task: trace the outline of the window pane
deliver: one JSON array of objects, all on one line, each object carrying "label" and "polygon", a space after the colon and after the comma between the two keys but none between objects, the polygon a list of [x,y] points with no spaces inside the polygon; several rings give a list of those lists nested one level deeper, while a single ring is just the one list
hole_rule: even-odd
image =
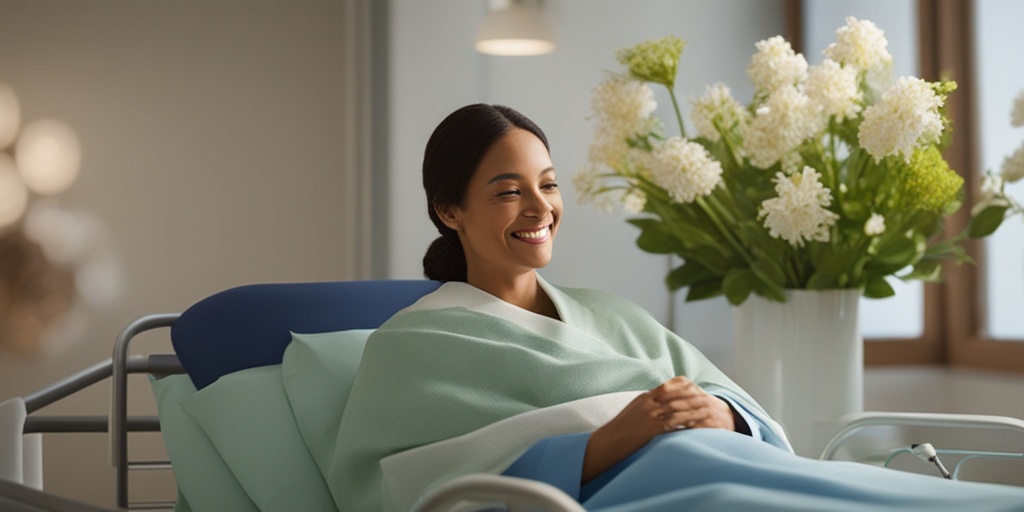
[{"label": "window pane", "polygon": [[[870,20],[885,32],[889,51],[893,57],[893,77],[919,76],[918,54],[917,8],[915,0],[804,0],[805,57],[810,64],[819,64],[822,59],[822,51],[835,40],[835,30],[845,25],[845,18],[850,15],[863,20]],[[923,335],[924,315],[924,288],[920,282],[905,283],[897,279],[889,279],[890,283],[896,291],[896,296],[885,299],[862,299],[860,305],[861,331],[864,338],[915,338]]]},{"label": "window pane", "polygon": [[916,338],[923,335],[924,317],[924,294],[923,285],[920,281],[906,282],[896,279],[887,280],[896,292],[895,296],[883,299],[870,299],[862,298],[859,307],[861,335],[866,338]]},{"label": "window pane", "polygon": [[[977,98],[981,169],[998,172],[1005,157],[1013,153],[1024,142],[1024,128],[1010,126],[1010,114],[1015,97],[1024,90],[1024,68],[1012,64],[1020,61],[1019,49],[1024,45],[1024,34],[1020,29],[1019,22],[1024,16],[1024,3],[1012,0],[982,0],[975,3],[975,25],[977,65]],[[985,255],[982,268],[984,275],[984,302],[987,312],[986,328],[989,336],[998,339],[1024,340],[1024,317],[1021,313],[1024,302],[1024,224],[1018,216],[1006,222],[984,242]],[[1024,200],[1024,183],[1007,184],[1006,190],[1019,202]]]}]

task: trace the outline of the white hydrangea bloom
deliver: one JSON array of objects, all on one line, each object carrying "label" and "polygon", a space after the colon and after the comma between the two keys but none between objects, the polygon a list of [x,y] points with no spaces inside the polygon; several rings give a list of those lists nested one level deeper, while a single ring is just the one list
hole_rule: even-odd
[{"label": "white hydrangea bloom", "polygon": [[1004,159],[1001,170],[1001,177],[1007,182],[1012,183],[1021,180],[1024,176],[1024,144]]},{"label": "white hydrangea bloom", "polygon": [[715,119],[725,129],[735,126],[741,127],[746,124],[749,115],[745,108],[732,97],[730,89],[724,83],[715,83],[706,87],[705,94],[692,102],[693,108],[691,112],[691,118],[699,136],[703,136],[713,141],[720,141],[721,135],[715,125]]},{"label": "white hydrangea bloom", "polygon": [[652,89],[644,83],[621,75],[612,75],[595,88],[592,99],[592,108],[595,115],[595,135],[590,148],[589,160],[607,165],[614,168],[627,159],[631,151],[626,142],[630,137],[650,131],[654,121],[651,115],[657,107]]},{"label": "white hydrangea bloom", "polygon": [[753,165],[766,170],[792,152],[807,138],[817,134],[824,126],[819,107],[795,87],[784,87],[776,91],[757,109],[753,118],[749,123],[744,138],[743,149]]},{"label": "white hydrangea bloom", "polygon": [[943,129],[942,119],[939,113],[943,100],[932,88],[928,82],[915,77],[901,77],[895,85],[884,93],[878,103],[867,108],[858,134],[860,145],[877,160],[890,155],[901,154],[908,163],[915,145],[937,142]]},{"label": "white hydrangea bloom", "polygon": [[992,174],[986,174],[983,178],[982,183],[980,188],[981,196],[978,202],[972,207],[971,214],[972,216],[976,215],[989,206],[1010,206],[1002,192],[1004,183],[1001,176]]},{"label": "white hydrangea bloom", "polygon": [[697,197],[709,195],[721,181],[722,168],[720,162],[713,159],[703,146],[674,135],[655,149],[652,156],[650,172],[652,181],[666,190],[673,199],[682,203],[692,203]]},{"label": "white hydrangea bloom", "polygon": [[832,200],[831,192],[820,183],[820,174],[811,167],[804,167],[803,171],[788,177],[782,173],[776,173],[774,180],[778,197],[763,201],[758,218],[764,218],[764,226],[768,229],[771,236],[784,239],[794,247],[803,247],[805,241],[816,241],[827,242],[830,238],[830,228],[838,220],[839,216],[827,209]]},{"label": "white hydrangea bloom", "polygon": [[606,190],[601,190],[604,186],[599,165],[592,162],[587,162],[576,171],[572,178],[577,194],[577,204],[591,204],[600,213],[610,213],[614,211],[616,204],[615,198]]},{"label": "white hydrangea bloom", "polygon": [[755,87],[759,91],[770,94],[783,87],[798,85],[806,79],[808,66],[807,62],[803,55],[794,52],[789,42],[780,36],[775,36],[768,39],[760,41],[755,44],[757,51],[753,56],[747,68],[748,73]]},{"label": "white hydrangea bloom", "polygon": [[981,191],[983,200],[988,200],[1001,193],[1003,186],[1003,180],[1001,176],[996,175],[986,174],[983,178],[981,187]]},{"label": "white hydrangea bloom", "polygon": [[1011,114],[1011,126],[1018,127],[1024,126],[1024,91],[1021,91],[1015,99]]},{"label": "white hydrangea bloom", "polygon": [[622,133],[613,125],[609,123],[601,123],[596,125],[594,135],[589,148],[588,155],[589,161],[615,168],[628,160],[632,150],[626,142],[627,135]]},{"label": "white hydrangea bloom", "polygon": [[804,164],[802,156],[796,151],[792,151],[781,158],[781,166],[783,174],[790,175],[802,171]]},{"label": "white hydrangea bloom", "polygon": [[622,203],[626,211],[632,213],[637,214],[643,212],[646,205],[647,198],[645,193],[641,189],[633,188],[624,194],[622,198]]},{"label": "white hydrangea bloom", "polygon": [[852,67],[843,67],[837,62],[827,58],[819,65],[810,68],[805,86],[805,92],[810,99],[822,107],[822,114],[827,118],[835,117],[839,121],[854,117],[861,109],[862,94],[859,88],[857,70]]},{"label": "white hydrangea bloom", "polygon": [[885,220],[883,216],[877,213],[873,213],[864,225],[864,231],[867,236],[876,236],[884,233],[886,228],[885,224]]},{"label": "white hydrangea bloom", "polygon": [[597,212],[607,214],[614,212],[617,204],[615,198],[610,194],[601,194],[591,198],[590,203]]},{"label": "white hydrangea bloom", "polygon": [[576,172],[572,177],[575,189],[579,195],[578,198],[580,203],[585,203],[596,195],[602,186],[600,171],[597,165],[591,162],[588,162],[578,168]]},{"label": "white hydrangea bloom", "polygon": [[846,25],[836,30],[836,41],[828,46],[823,53],[825,57],[844,65],[853,67],[865,71],[891,67],[892,57],[887,48],[887,42],[884,32],[869,20],[860,20],[851,16],[846,18]]}]

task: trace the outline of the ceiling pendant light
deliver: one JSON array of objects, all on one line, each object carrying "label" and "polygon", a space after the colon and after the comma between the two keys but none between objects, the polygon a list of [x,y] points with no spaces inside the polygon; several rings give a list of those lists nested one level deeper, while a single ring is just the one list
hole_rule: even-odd
[{"label": "ceiling pendant light", "polygon": [[475,46],[476,50],[484,54],[507,56],[527,56],[547,54],[555,51],[555,33],[553,24],[543,8],[542,0],[490,0],[490,9],[477,31]]}]

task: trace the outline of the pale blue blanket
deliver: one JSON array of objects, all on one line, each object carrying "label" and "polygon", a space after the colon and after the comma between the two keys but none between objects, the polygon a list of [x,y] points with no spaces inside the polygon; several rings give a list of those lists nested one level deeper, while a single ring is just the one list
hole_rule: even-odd
[{"label": "pale blue blanket", "polygon": [[697,429],[674,432],[657,437],[645,447],[581,489],[578,480],[588,433],[547,438],[523,455],[505,474],[547,481],[580,500],[587,510],[604,512],[623,511],[659,512],[698,511],[880,511],[884,510],[921,511],[1024,511],[1024,488],[1000,485],[955,481],[852,462],[822,461],[801,457],[743,435],[718,429]]}]

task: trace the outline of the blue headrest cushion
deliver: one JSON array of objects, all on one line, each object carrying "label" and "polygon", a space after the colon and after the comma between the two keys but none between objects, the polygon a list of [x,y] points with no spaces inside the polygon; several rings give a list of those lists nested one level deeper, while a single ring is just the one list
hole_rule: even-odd
[{"label": "blue headrest cushion", "polygon": [[372,329],[378,327],[394,314],[440,286],[440,282],[424,280],[376,280],[363,281],[256,284],[237,287],[213,295],[191,306],[177,319],[171,329],[171,339],[175,352],[197,389],[202,389],[223,375],[248,368],[281,363],[284,351],[291,339],[291,333],[316,333],[355,329]]}]

